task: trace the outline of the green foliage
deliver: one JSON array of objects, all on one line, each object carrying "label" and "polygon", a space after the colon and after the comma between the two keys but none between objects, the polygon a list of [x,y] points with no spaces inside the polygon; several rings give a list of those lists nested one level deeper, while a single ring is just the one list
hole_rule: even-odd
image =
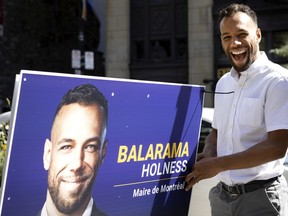
[{"label": "green foliage", "polygon": [[5,161],[6,151],[7,147],[7,143],[9,127],[9,121],[2,124],[0,124],[0,182],[2,178],[2,173]]},{"label": "green foliage", "polygon": [[271,53],[276,54],[276,55],[284,58],[288,58],[288,43],[283,46],[279,48],[277,48],[270,50]]}]

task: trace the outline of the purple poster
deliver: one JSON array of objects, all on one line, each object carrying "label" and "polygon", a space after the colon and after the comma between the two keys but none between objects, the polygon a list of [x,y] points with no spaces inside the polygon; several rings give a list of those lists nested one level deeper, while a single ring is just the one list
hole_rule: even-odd
[{"label": "purple poster", "polygon": [[[1,203],[1,210],[0,215],[5,216],[57,215],[57,211],[67,215],[77,214],[119,216],[165,216],[170,215],[187,216],[189,208],[191,192],[184,191],[185,183],[185,177],[195,163],[203,103],[203,93],[204,87],[191,85],[141,81],[83,76],[41,72],[22,71],[19,77],[19,86],[14,95],[14,102],[12,120],[10,127],[9,149],[5,174],[2,180]],[[94,105],[94,91],[100,92],[99,100],[104,101],[104,105]],[[84,98],[78,101],[79,95],[89,99],[87,103]],[[65,103],[64,99],[71,102]]]}]

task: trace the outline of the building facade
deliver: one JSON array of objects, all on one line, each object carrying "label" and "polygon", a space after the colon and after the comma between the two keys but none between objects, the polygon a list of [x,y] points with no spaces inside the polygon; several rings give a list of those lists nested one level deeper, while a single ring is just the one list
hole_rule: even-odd
[{"label": "building facade", "polygon": [[[248,4],[258,13],[259,26],[262,30],[263,39],[260,46],[272,60],[284,66],[288,64],[288,58],[271,52],[288,44],[288,0],[275,1],[271,0],[224,0],[218,1],[206,0],[94,0],[94,12],[96,11],[99,23],[93,18],[89,26],[94,26],[88,36],[91,42],[83,49],[92,50],[97,54],[94,60],[97,66],[93,71],[79,72],[94,75],[121,78],[205,85],[207,89],[213,91],[218,79],[229,70],[230,65],[222,50],[219,38],[219,25],[217,21],[217,16],[220,9],[233,2]],[[42,36],[35,33],[37,39],[42,43],[37,43],[43,46],[43,37],[49,42],[51,33],[55,34],[58,41],[64,39],[59,47],[55,43],[44,59],[50,63],[47,67],[44,61],[39,61],[39,53],[28,53],[24,56],[17,50],[11,48],[18,36],[23,38],[27,33],[22,29],[26,22],[20,24],[17,20],[13,23],[9,14],[21,12],[24,3],[20,6],[16,4],[14,0],[0,0],[2,8],[1,19],[4,34],[0,36],[0,98],[11,97],[15,75],[22,69],[53,71],[69,73],[76,73],[71,66],[71,58],[70,53],[78,39],[77,34],[70,42],[61,33],[41,31]],[[23,0],[32,7],[38,2],[39,7],[47,7],[54,16],[54,25],[68,8],[65,4],[65,10],[61,7],[61,0],[43,1],[46,5],[39,5],[41,1],[34,1]],[[206,94],[204,106],[213,107],[213,94]],[[65,59],[56,55],[60,46],[63,53],[61,56],[66,56]],[[38,48],[36,43],[25,43],[27,48],[34,46]],[[70,13],[73,7],[70,2]],[[36,16],[41,17],[40,11]],[[70,0],[76,4],[76,0]],[[62,46],[66,43],[66,49]],[[78,16],[82,12],[78,11]],[[76,25],[75,29],[79,29]],[[11,32],[15,32],[14,36]]]},{"label": "building facade", "polygon": [[[246,4],[257,12],[259,25],[262,31],[262,35],[261,50],[265,51],[270,59],[286,67],[288,63],[288,57],[276,55],[270,51],[284,46],[288,46],[288,0],[272,1],[274,0],[223,0],[219,1],[207,0],[187,0],[185,1],[177,0],[110,0],[107,3],[107,22],[106,67],[106,76],[116,77],[170,81],[201,85],[205,85],[207,89],[213,91],[216,83],[219,78],[230,69],[230,65],[222,49],[219,34],[218,13],[220,9],[234,2]],[[165,28],[165,9],[171,13],[169,18],[173,17],[172,23],[179,25],[178,20],[182,20],[187,25],[186,33],[187,31],[186,39],[182,34],[183,43],[186,44],[187,54],[182,56],[182,63],[177,62],[177,48],[173,48],[167,41],[172,39],[171,44],[177,44],[177,37],[181,38],[181,33],[185,34],[185,28],[180,25],[184,31],[179,33],[173,25],[169,29],[175,33],[153,35],[154,32],[148,29],[143,33],[145,38],[144,40],[146,44],[141,46],[141,37],[137,37],[137,31],[131,33],[135,24],[134,19],[141,17],[141,12],[146,15],[146,19],[152,19],[156,17],[162,17],[161,23],[158,32],[162,33],[160,27],[167,31]],[[149,47],[149,43],[155,45],[158,39],[158,42],[166,52],[158,57],[159,59],[151,59],[147,61],[147,55]],[[135,54],[137,56],[137,52],[135,52],[135,40],[146,59],[135,64]],[[205,106],[213,107],[213,94],[205,94]],[[187,11],[187,22],[183,17],[177,20],[177,14],[178,10]],[[141,20],[143,28],[150,21]],[[173,60],[165,65],[165,57]],[[187,9],[183,9],[182,5],[187,6]],[[176,53],[168,54],[171,50]],[[161,63],[155,65],[156,60]],[[145,66],[140,66],[144,61]],[[152,77],[158,73],[158,77]],[[174,70],[177,75],[172,74]]]},{"label": "building facade", "polygon": [[[185,83],[200,85],[204,85],[203,80],[213,80],[213,55],[214,51],[213,36],[213,23],[212,14],[213,0],[152,0],[108,0],[107,7],[106,58],[105,62],[106,72],[106,76],[113,77],[118,77],[151,80]],[[146,20],[141,20],[143,28],[150,23],[150,29],[141,34],[141,28],[134,30],[135,18],[141,17],[141,13],[146,15]],[[205,97],[205,105],[212,106],[212,98],[210,94]],[[153,52],[153,48],[157,48],[158,45],[160,52]],[[145,51],[134,51],[137,47]],[[140,61],[137,54],[144,56]],[[152,18],[160,20],[154,22]],[[136,46],[135,41],[139,43]],[[184,48],[180,47],[184,44]]]}]

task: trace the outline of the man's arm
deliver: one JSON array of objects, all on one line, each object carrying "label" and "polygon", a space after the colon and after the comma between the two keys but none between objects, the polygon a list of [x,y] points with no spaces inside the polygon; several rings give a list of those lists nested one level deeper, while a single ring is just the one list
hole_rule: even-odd
[{"label": "man's arm", "polygon": [[197,161],[204,159],[202,158],[213,157],[217,156],[217,130],[213,128],[212,128],[211,132],[208,135],[205,140],[205,143],[203,151],[197,155]]},{"label": "man's arm", "polygon": [[195,184],[201,180],[213,177],[220,172],[228,170],[241,169],[249,168],[257,166],[271,161],[276,160],[285,156],[288,146],[288,130],[277,130],[268,133],[267,139],[244,151],[230,155],[220,157],[216,157],[204,158],[200,160],[193,166],[192,171],[185,179],[187,183],[186,190],[188,190]]},{"label": "man's arm", "polygon": [[276,130],[268,133],[268,138],[264,141],[242,152],[237,153],[232,155],[228,155],[223,157],[219,157],[217,162],[222,171],[236,169],[242,169],[254,167],[275,160],[285,157],[288,146],[288,130]]}]

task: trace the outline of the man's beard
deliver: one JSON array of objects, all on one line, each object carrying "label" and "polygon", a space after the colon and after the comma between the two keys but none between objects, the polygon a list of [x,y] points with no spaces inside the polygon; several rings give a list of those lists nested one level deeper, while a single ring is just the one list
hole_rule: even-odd
[{"label": "man's beard", "polygon": [[87,187],[84,191],[81,191],[70,194],[69,200],[64,198],[61,194],[60,187],[60,183],[59,181],[55,181],[55,179],[48,174],[49,178],[48,179],[48,189],[53,202],[55,205],[58,211],[64,214],[70,214],[78,210],[91,194],[92,189],[94,180],[96,178],[92,178],[89,183]]},{"label": "man's beard", "polygon": [[231,54],[226,53],[231,63],[234,68],[238,73],[242,72],[246,70],[252,65],[255,60],[256,56],[256,52],[257,48],[254,46],[247,48],[247,53],[248,57],[246,61],[243,65],[237,66],[234,62],[232,56],[231,58]]},{"label": "man's beard", "polygon": [[251,58],[250,59],[250,55],[249,57],[244,65],[240,66],[237,66],[234,62],[230,55],[229,54],[229,58],[232,65],[237,72],[239,72],[239,73],[244,71],[248,69],[253,62]]}]

